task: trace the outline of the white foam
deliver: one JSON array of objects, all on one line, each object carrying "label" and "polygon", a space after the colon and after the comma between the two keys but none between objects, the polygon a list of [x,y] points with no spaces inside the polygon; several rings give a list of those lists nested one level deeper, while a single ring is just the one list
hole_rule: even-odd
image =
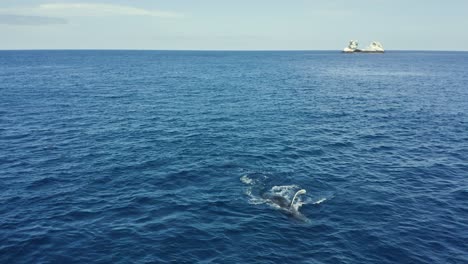
[{"label": "white foam", "polygon": [[271,188],[270,193],[276,195],[281,196],[289,200],[290,200],[295,193],[299,186],[295,185],[285,185],[283,186],[274,186]]},{"label": "white foam", "polygon": [[249,176],[245,175],[240,178],[241,182],[250,186],[245,189],[245,194],[249,197],[249,201],[248,199],[249,204],[255,204],[253,205],[263,204],[267,202],[267,200],[262,198],[263,197],[258,196],[253,193],[254,192],[254,188],[256,188],[255,184],[257,181],[248,177]]},{"label": "white foam", "polygon": [[253,180],[251,179],[246,175],[243,176],[239,179],[245,184],[251,185],[253,182]]},{"label": "white foam", "polygon": [[256,196],[252,194],[252,187],[250,187],[246,189],[245,193],[249,198],[248,202],[250,203],[248,204],[252,204],[256,205],[259,204],[263,204],[267,202],[268,201],[262,198],[257,196]]},{"label": "white foam", "polygon": [[312,204],[319,204],[327,200],[327,198],[322,198],[317,201]]}]

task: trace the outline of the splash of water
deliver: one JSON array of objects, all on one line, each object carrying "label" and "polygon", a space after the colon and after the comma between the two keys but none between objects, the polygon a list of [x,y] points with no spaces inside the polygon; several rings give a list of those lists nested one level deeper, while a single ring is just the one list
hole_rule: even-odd
[{"label": "splash of water", "polygon": [[312,204],[320,204],[328,199],[326,198],[322,198],[317,201]]},{"label": "splash of water", "polygon": [[[249,203],[258,205],[259,204],[265,204],[282,211],[302,220],[307,221],[308,219],[300,213],[299,209],[304,205],[311,202],[309,197],[303,198],[307,191],[301,188],[297,185],[275,185],[268,189],[268,177],[264,176],[250,175],[251,176],[245,175],[239,179],[247,186],[245,193],[249,198]],[[312,204],[320,203],[326,200],[324,197],[320,201]]]}]

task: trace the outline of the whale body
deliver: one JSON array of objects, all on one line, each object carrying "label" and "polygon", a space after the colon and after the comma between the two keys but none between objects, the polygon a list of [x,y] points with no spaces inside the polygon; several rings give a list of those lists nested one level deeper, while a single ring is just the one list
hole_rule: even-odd
[{"label": "whale body", "polygon": [[298,191],[297,191],[293,197],[291,201],[284,197],[279,195],[274,195],[268,194],[264,195],[264,198],[267,199],[275,204],[281,208],[292,213],[296,213],[298,212],[298,208],[295,203],[296,199],[301,195],[306,193],[306,189],[302,189]]},{"label": "whale body", "polygon": [[289,208],[290,204],[290,202],[285,198],[281,196],[273,195],[275,196],[268,197],[268,199],[282,208]]}]

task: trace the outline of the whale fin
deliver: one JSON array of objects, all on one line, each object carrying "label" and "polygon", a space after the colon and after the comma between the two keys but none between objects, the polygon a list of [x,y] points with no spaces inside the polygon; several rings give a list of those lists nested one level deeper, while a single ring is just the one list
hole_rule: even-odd
[{"label": "whale fin", "polygon": [[306,192],[306,190],[304,189],[300,189],[302,190],[297,191],[294,196],[289,206],[290,209],[293,209],[293,206],[296,199],[298,195],[305,194]]}]

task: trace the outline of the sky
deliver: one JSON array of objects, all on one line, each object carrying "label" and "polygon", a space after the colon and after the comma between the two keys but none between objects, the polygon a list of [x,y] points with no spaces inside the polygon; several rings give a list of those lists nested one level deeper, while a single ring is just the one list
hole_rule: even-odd
[{"label": "sky", "polygon": [[0,49],[139,49],[164,50],[342,50],[351,39],[358,40],[362,48],[374,40],[381,42],[387,50],[468,50],[468,0],[448,0],[444,1],[428,0],[288,0],[94,0],[0,0]]}]

